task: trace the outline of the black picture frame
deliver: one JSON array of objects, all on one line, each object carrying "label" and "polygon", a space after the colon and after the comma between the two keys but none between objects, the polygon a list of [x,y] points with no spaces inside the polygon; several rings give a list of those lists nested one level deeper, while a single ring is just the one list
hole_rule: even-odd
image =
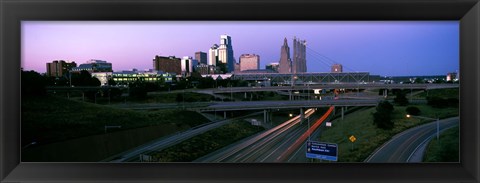
[{"label": "black picture frame", "polygon": [[[0,83],[0,178],[1,182],[479,182],[479,103],[480,23],[480,4],[478,0],[318,0],[173,0],[56,0],[1,0],[0,5],[0,38],[1,42]],[[181,20],[312,20],[460,20],[460,136],[461,140],[460,153],[460,163],[385,164],[357,163],[288,164],[274,163],[250,163],[246,164],[226,163],[160,163],[156,164],[134,163],[20,163],[20,96],[21,20]]]}]

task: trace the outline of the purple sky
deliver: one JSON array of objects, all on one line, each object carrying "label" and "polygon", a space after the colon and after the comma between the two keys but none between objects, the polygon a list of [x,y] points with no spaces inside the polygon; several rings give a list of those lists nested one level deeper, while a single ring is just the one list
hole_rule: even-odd
[{"label": "purple sky", "polygon": [[90,59],[105,60],[112,63],[114,71],[129,70],[135,68],[140,70],[152,69],[152,60],[155,55],[183,57],[184,56],[193,56],[196,51],[208,52],[209,48],[214,44],[219,44],[221,34],[231,35],[234,52],[234,56],[238,61],[241,54],[251,53],[260,55],[261,64],[259,68],[264,69],[266,64],[279,61],[280,55],[280,48],[283,43],[283,39],[287,36],[289,47],[293,50],[292,40],[294,36],[307,41],[307,66],[308,72],[330,72],[329,64],[336,63],[344,64],[344,72],[365,71],[382,76],[431,75],[444,75],[449,72],[454,72],[459,70],[459,21],[354,21],[282,22],[283,21],[267,22],[179,21],[119,21],[115,22],[93,21],[22,21],[22,67],[26,70],[34,70],[41,73],[46,72],[46,63],[55,60],[63,60],[74,61],[78,64],[84,63]]}]

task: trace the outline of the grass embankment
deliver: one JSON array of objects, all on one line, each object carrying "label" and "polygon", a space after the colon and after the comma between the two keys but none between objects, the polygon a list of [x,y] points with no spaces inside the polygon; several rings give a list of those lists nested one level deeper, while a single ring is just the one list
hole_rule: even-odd
[{"label": "grass embankment", "polygon": [[154,152],[150,153],[155,161],[164,162],[190,162],[217,150],[230,144],[264,130],[264,128],[260,126],[254,126],[249,123],[242,120],[243,121],[237,121],[213,130],[207,132],[197,136],[189,139],[179,144],[175,145],[163,150],[158,152]]},{"label": "grass embankment", "polygon": [[439,141],[435,138],[431,141],[427,147],[424,157],[424,162],[459,162],[459,128],[458,126],[447,130],[442,133],[439,138]]},{"label": "grass embankment", "polygon": [[[359,110],[345,116],[343,121],[341,118],[332,121],[332,127],[322,127],[322,133],[320,139],[316,139],[319,141],[339,144],[338,145],[338,160],[341,162],[361,162],[369,156],[374,150],[397,134],[409,128],[428,122],[428,120],[406,118],[405,108],[409,106],[394,106],[394,110],[392,116],[395,126],[392,130],[383,130],[376,127],[373,123],[373,118],[372,113],[376,112],[374,107]],[[458,116],[458,108],[435,108],[425,105],[416,105],[421,111],[421,116],[438,116],[440,118],[444,118]],[[348,138],[353,135],[358,139],[353,144],[353,151],[352,148],[352,143]]]},{"label": "grass embankment", "polygon": [[[152,112],[144,111],[134,111],[119,109],[83,102],[78,102],[58,97],[48,97],[40,98],[23,98],[22,103],[22,147],[32,142],[38,143],[22,150],[22,161],[97,161],[112,155],[142,144],[148,141],[202,124],[210,121],[197,113],[188,111],[176,110],[165,110]],[[105,125],[116,126],[121,126],[121,129],[108,129],[108,133],[105,134]]]},{"label": "grass embankment", "polygon": [[449,98],[455,98],[459,99],[459,89],[457,88],[450,88],[446,89],[439,89],[429,90],[429,91],[418,94],[419,97],[427,97],[428,94],[428,97],[432,97]]}]

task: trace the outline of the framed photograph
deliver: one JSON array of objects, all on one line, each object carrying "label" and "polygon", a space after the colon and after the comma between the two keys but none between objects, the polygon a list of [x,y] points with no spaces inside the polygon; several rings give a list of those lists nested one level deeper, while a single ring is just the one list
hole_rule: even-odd
[{"label": "framed photograph", "polygon": [[93,182],[98,181],[164,182],[175,181],[212,182],[290,182],[415,181],[478,182],[478,85],[479,1],[404,2],[293,1],[197,1],[119,1],[37,1],[2,2],[2,56],[1,69],[2,106],[1,180],[6,182],[55,181]]}]

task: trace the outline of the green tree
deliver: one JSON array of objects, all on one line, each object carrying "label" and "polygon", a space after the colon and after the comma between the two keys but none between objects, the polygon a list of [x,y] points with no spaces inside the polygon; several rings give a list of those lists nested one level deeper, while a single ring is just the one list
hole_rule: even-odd
[{"label": "green tree", "polygon": [[406,108],[406,110],[407,114],[414,115],[419,115],[421,111],[420,110],[419,108],[412,106],[410,106]]},{"label": "green tree", "polygon": [[407,98],[406,97],[405,93],[402,91],[398,91],[400,92],[396,92],[396,97],[394,98],[394,102],[401,106],[405,106],[409,103]]},{"label": "green tree", "polygon": [[91,74],[87,71],[83,70],[79,73],[72,73],[72,85],[77,86],[100,86],[101,84],[101,82],[96,78],[91,76]]},{"label": "green tree", "polygon": [[416,78],[414,81],[414,83],[425,83],[425,81],[424,80],[420,78]]},{"label": "green tree", "polygon": [[114,78],[109,78],[108,81],[108,85],[111,86],[115,86],[117,84],[115,80],[112,79]]},{"label": "green tree", "polygon": [[391,119],[391,115],[394,109],[393,105],[391,104],[387,101],[383,101],[379,103],[376,108],[376,112],[374,113],[373,114],[374,119],[373,124],[374,124],[379,128],[387,130],[393,129],[394,125],[394,123]]},{"label": "green tree", "polygon": [[45,77],[34,71],[23,71],[23,69],[22,68],[21,75],[21,92],[22,96],[41,96],[46,95],[46,88],[47,80]]}]

